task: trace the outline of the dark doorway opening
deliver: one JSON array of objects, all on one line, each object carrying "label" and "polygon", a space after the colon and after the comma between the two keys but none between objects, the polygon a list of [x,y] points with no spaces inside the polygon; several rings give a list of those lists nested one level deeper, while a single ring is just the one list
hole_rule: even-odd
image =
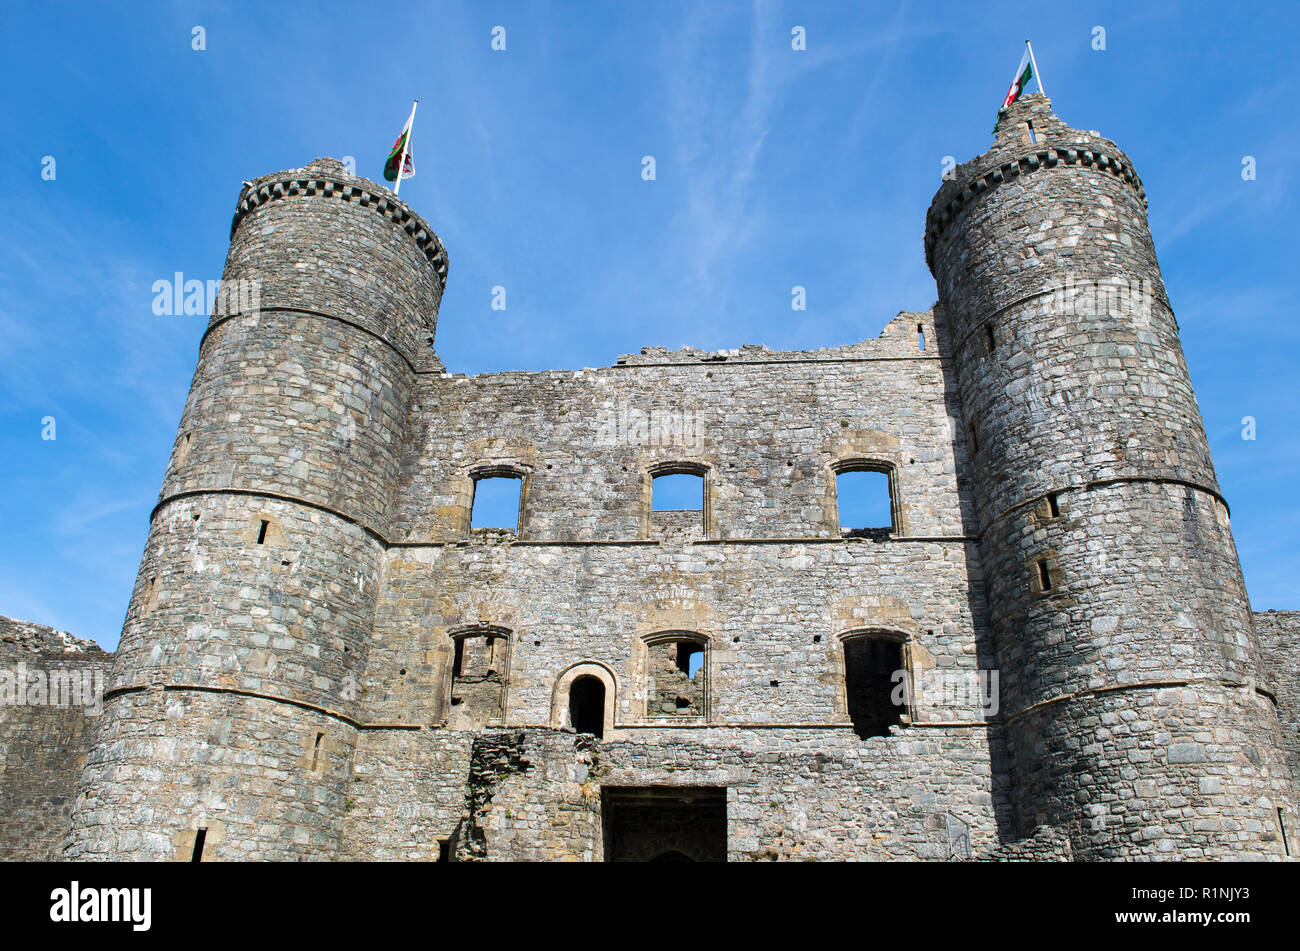
[{"label": "dark doorway opening", "polygon": [[601,680],[593,676],[580,676],[572,682],[569,692],[569,705],[570,723],[577,732],[591,734],[602,739],[605,715],[605,686]]},{"label": "dark doorway opening", "polygon": [[656,786],[652,787],[603,787],[602,792],[602,820],[606,861],[660,862],[724,862],[727,856],[727,826],[726,789],[719,787]]},{"label": "dark doorway opening", "polygon": [[897,641],[868,637],[858,637],[844,642],[846,692],[848,713],[859,738],[889,736],[889,727],[899,723],[906,708],[906,676],[902,661],[902,644]]}]

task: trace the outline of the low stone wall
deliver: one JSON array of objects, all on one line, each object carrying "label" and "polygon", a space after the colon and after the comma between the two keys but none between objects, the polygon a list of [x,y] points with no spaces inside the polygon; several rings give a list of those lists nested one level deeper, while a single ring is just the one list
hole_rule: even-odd
[{"label": "low stone wall", "polygon": [[1286,751],[1294,782],[1300,785],[1300,611],[1268,611],[1254,613],[1253,618],[1262,656],[1263,686],[1276,700],[1286,746]]},{"label": "low stone wall", "polygon": [[80,773],[89,749],[93,726],[100,711],[99,696],[114,658],[94,644],[44,626],[0,617],[0,860],[45,860],[58,859]]}]

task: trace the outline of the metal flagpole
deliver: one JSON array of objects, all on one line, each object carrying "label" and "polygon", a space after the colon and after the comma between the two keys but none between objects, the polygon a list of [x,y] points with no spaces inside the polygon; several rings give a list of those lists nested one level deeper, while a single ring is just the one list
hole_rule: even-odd
[{"label": "metal flagpole", "polygon": [[[413,122],[416,109],[418,105],[418,99],[413,100],[413,108],[407,123],[402,152],[399,161],[397,169],[397,175],[393,192],[397,195],[400,191],[400,185],[403,175],[405,162],[409,148],[411,138],[413,134]],[[1041,79],[1040,81],[1040,92],[1041,90]]]},{"label": "metal flagpole", "polygon": [[1032,45],[1028,39],[1025,41],[1029,52],[1031,63],[1033,66],[1034,75],[1038,82],[1041,94],[1046,95],[1041,80],[1041,74],[1035,60]]}]

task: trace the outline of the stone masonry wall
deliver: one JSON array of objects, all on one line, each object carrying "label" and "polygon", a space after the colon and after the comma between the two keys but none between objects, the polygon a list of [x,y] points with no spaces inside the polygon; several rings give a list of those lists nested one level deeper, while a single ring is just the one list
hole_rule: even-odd
[{"label": "stone masonry wall", "polygon": [[[475,473],[513,469],[524,477],[521,540],[623,541],[651,537],[649,513],[651,477],[663,466],[686,463],[705,475],[711,538],[837,537],[833,465],[849,460],[871,460],[895,468],[901,512],[901,535],[963,536],[965,511],[953,448],[954,394],[944,372],[929,314],[901,314],[874,340],[834,350],[788,353],[749,348],[721,355],[690,351],[626,357],[616,367],[535,373],[496,373],[473,377],[421,374],[403,464],[392,542],[437,542],[467,538]],[[920,350],[916,327],[925,327],[930,349]]]},{"label": "stone masonry wall", "polygon": [[[1300,611],[1276,611],[1254,612],[1253,620],[1260,644],[1263,663],[1262,685],[1276,700],[1293,781],[1300,787]],[[1300,842],[1293,834],[1292,842]]]},{"label": "stone masonry wall", "polygon": [[67,828],[78,779],[91,744],[92,727],[101,710],[97,693],[103,686],[114,658],[94,644],[44,626],[0,617],[0,860],[57,860]]},{"label": "stone masonry wall", "polygon": [[[371,785],[396,799],[409,800],[413,813],[381,835],[367,831],[367,845],[353,857],[369,857],[376,841],[379,856],[431,860],[437,856],[437,838],[453,838],[459,860],[520,861],[602,861],[601,791],[626,787],[726,787],[728,859],[733,861],[792,860],[948,859],[953,853],[952,825],[967,831],[972,848],[986,852],[1001,842],[989,792],[991,780],[987,738],[982,729],[966,728],[860,741],[847,730],[645,730],[601,742],[567,731],[532,729],[480,734],[462,760],[466,773],[460,802],[439,801],[439,778],[426,774],[425,784],[410,783],[415,774],[405,757],[388,756],[381,782],[369,757],[357,761]],[[427,830],[397,853],[387,847],[411,826]]]},{"label": "stone masonry wall", "polygon": [[926,253],[941,295],[935,319],[944,347],[951,350],[963,413],[963,446],[971,460],[991,625],[1003,672],[1004,725],[1019,836],[1046,824],[1066,831],[1079,858],[1283,856],[1274,810],[1292,808],[1276,712],[1249,689],[1258,675],[1258,650],[1238,560],[1146,220],[1146,197],[1130,159],[1109,140],[1065,126],[1042,95],[1030,95],[1007,110],[991,150],[958,168],[939,190],[927,216]]},{"label": "stone masonry wall", "polygon": [[[925,247],[941,299],[930,313],[899,313],[876,340],[816,351],[645,349],[600,369],[464,376],[446,373],[431,347],[448,264],[440,239],[404,202],[328,160],[257,179],[239,193],[224,279],[255,282],[257,307],[213,313],[155,512],[105,702],[79,783],[66,856],[189,860],[203,829],[206,859],[597,860],[605,857],[602,798],[686,803],[695,789],[715,817],[725,794],[727,858],[738,860],[1282,857],[1276,810],[1293,815],[1296,690],[1290,620],[1252,621],[1230,530],[1148,230],[1142,183],[1114,142],[1066,127],[1039,95],[1014,105],[989,152],[955,171],[927,215]],[[69,771],[87,745],[82,725],[39,717],[0,731],[0,803],[41,830],[31,845],[0,823],[0,849],[51,852]],[[903,708],[888,736],[858,737],[848,711],[845,639],[888,638],[904,668],[863,688]],[[841,536],[835,477],[856,468],[888,472],[893,529]],[[522,482],[518,530],[470,530],[476,480],[502,475]],[[572,732],[567,692],[578,677],[596,677],[606,689],[603,739]],[[652,512],[653,479],[679,473],[702,478],[701,510]],[[698,676],[680,675],[658,646],[681,635],[704,648]],[[1134,281],[1123,301],[1077,304],[1074,291],[1116,276]],[[68,731],[48,763],[49,790],[26,776],[52,732]],[[643,831],[671,827],[672,810],[646,818]]]},{"label": "stone masonry wall", "polygon": [[253,285],[248,306],[214,308],[147,542],[93,754],[85,769],[68,842],[77,857],[184,858],[201,823],[209,823],[204,858],[331,858],[339,851],[360,692],[416,373],[438,367],[431,345],[446,272],[446,253],[427,224],[384,188],[345,174],[341,163],[320,159],[307,167],[257,179],[239,194],[223,281]]}]

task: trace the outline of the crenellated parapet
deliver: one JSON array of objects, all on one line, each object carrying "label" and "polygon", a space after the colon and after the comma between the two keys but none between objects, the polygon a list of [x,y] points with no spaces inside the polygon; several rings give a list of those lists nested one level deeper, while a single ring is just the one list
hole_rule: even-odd
[{"label": "crenellated parapet", "polygon": [[1053,169],[1059,166],[1104,172],[1124,182],[1145,207],[1147,199],[1144,187],[1129,158],[1114,142],[1091,132],[1084,133],[1069,127],[1052,113],[1050,100],[1040,94],[1031,94],[1013,104],[1000,121],[994,144],[988,151],[954,168],[936,194],[927,213],[924,244],[928,263],[933,266],[932,254],[947,227],[968,206],[1004,186],[1018,181],[1043,169]]},{"label": "crenellated parapet", "polygon": [[333,198],[346,202],[354,202],[360,207],[387,218],[408,234],[437,271],[444,284],[448,273],[448,257],[445,247],[430,225],[407,204],[386,188],[363,178],[347,175],[341,162],[328,158],[320,158],[301,169],[277,172],[254,180],[241,192],[231,226],[232,239],[246,215],[267,203],[300,195]]}]

